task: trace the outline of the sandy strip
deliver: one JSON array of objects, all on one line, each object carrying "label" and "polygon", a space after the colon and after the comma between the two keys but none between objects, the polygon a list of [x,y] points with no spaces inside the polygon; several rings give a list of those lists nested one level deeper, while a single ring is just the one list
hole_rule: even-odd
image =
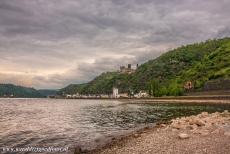
[{"label": "sandy strip", "polygon": [[158,97],[148,98],[130,99],[116,99],[124,103],[200,103],[217,104],[230,104],[230,95],[201,95],[197,96],[176,96]]},{"label": "sandy strip", "polygon": [[195,98],[187,99],[182,99],[184,98],[178,99],[169,99],[166,98],[162,99],[137,99],[123,100],[119,100],[125,103],[202,103],[219,104],[230,104],[230,98],[226,99],[221,98],[219,99],[212,99],[208,98],[204,99],[193,99]]}]

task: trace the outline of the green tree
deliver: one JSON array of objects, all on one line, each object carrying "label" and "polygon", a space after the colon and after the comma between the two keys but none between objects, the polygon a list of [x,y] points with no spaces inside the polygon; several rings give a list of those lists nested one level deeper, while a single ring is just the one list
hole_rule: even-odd
[{"label": "green tree", "polygon": [[152,96],[159,97],[159,95],[160,85],[158,80],[151,80],[149,84],[149,94]]},{"label": "green tree", "polygon": [[175,81],[174,82],[170,82],[172,83],[168,86],[168,95],[173,96],[181,96],[183,94],[183,90],[179,84]]}]

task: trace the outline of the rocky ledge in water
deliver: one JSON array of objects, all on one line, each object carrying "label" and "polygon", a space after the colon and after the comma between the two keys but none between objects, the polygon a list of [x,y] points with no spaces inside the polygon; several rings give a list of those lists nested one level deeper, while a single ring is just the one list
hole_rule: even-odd
[{"label": "rocky ledge in water", "polygon": [[202,113],[196,116],[184,117],[175,119],[171,121],[170,125],[161,124],[159,128],[152,129],[143,132],[126,138],[116,143],[94,153],[107,154],[157,154],[208,154],[228,154],[230,150],[230,114],[227,110],[219,114],[218,112],[210,114],[206,112],[202,112]]}]

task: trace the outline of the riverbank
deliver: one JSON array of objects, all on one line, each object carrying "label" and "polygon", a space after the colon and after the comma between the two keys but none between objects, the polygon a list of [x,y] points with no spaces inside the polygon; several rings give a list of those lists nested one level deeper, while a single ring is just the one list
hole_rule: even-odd
[{"label": "riverbank", "polygon": [[167,96],[161,97],[135,98],[56,98],[59,99],[68,99],[87,100],[110,100],[115,101],[113,100],[120,101],[126,103],[163,103],[165,102],[170,103],[205,103],[220,104],[218,103],[226,104],[230,104],[230,96],[229,94],[227,95],[202,95],[184,96]]},{"label": "riverbank", "polygon": [[139,103],[137,104],[142,103],[184,103],[182,104],[187,103],[191,103],[195,104],[193,103],[204,104],[230,104],[230,98],[226,99],[218,98],[219,99],[211,98],[186,98],[182,97],[184,98],[174,97],[176,98],[169,98],[153,99],[128,99],[118,100],[123,102],[126,103]]},{"label": "riverbank", "polygon": [[185,117],[179,118],[172,120],[170,124],[162,124],[157,127],[151,129],[149,128],[145,129],[127,137],[118,140],[109,145],[102,149],[91,152],[98,154],[140,154],[138,153],[147,154],[159,154],[189,154],[201,153],[216,154],[225,154],[229,153],[230,149],[230,112],[226,111],[222,113],[217,112],[210,114],[204,112],[196,116]]},{"label": "riverbank", "polygon": [[158,97],[149,98],[131,99],[117,99],[125,103],[160,103],[195,103],[199,103],[220,104],[230,104],[230,95],[199,95],[195,96],[176,96]]}]

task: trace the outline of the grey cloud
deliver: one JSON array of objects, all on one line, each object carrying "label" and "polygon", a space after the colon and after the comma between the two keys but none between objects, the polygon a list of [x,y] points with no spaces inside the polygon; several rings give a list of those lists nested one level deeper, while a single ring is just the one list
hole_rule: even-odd
[{"label": "grey cloud", "polygon": [[[1,56],[0,67],[0,71],[2,74],[1,82],[13,82],[18,83],[17,78],[24,78],[27,76],[30,80],[31,85],[40,88],[59,88],[70,83],[80,83],[89,81],[102,72],[107,71],[116,70],[120,64],[124,65],[128,63],[142,63],[146,61],[150,58],[155,58],[168,49],[176,47],[180,45],[218,37],[230,36],[229,30],[230,18],[229,20],[230,0],[211,0],[207,1],[191,0],[104,0],[69,0],[67,1],[61,0],[0,0],[0,52]],[[19,81],[23,85],[24,80]]]},{"label": "grey cloud", "polygon": [[230,35],[230,27],[224,27],[224,28],[219,30],[217,34],[217,38],[229,37]]}]

